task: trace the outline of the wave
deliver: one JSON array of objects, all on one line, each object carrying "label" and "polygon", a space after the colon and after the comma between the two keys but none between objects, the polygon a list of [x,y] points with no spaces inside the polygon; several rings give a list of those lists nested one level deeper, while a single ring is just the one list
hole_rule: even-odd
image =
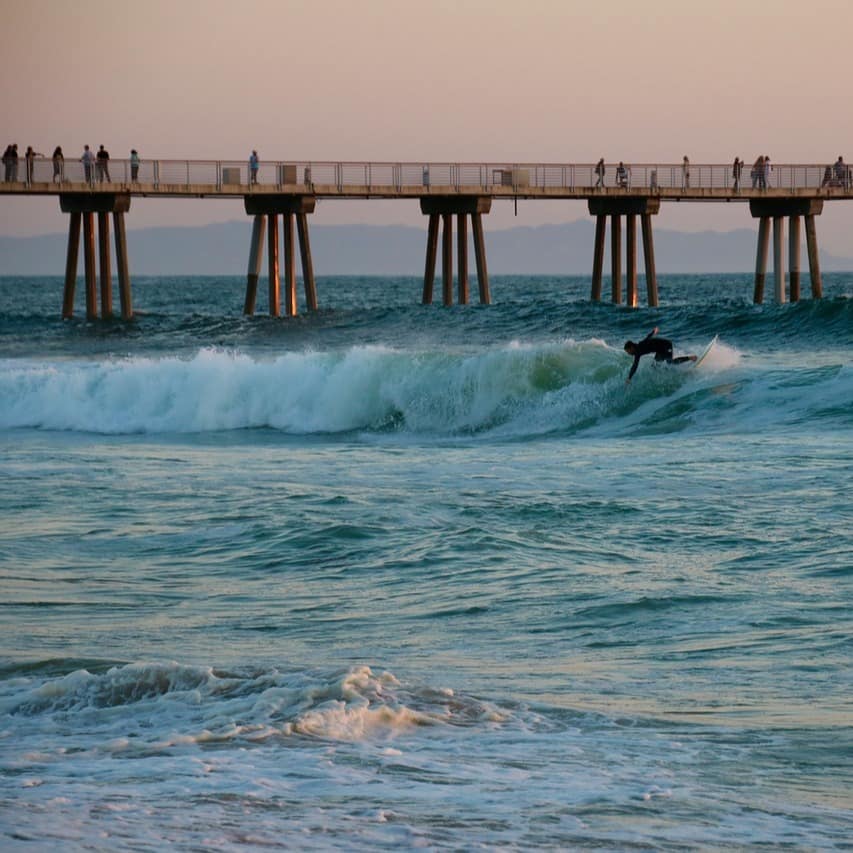
[{"label": "wave", "polygon": [[30,673],[0,681],[0,716],[15,718],[83,718],[92,734],[99,734],[107,748],[115,752],[160,749],[179,744],[239,741],[259,742],[270,738],[295,736],[340,741],[353,741],[390,736],[417,727],[437,725],[464,726],[505,721],[510,712],[471,697],[456,695],[450,688],[405,687],[388,671],[377,673],[364,664],[333,672],[281,671],[273,669],[242,673],[170,662],[142,662],[112,666],[105,671],[77,669],[60,676],[44,677]]},{"label": "wave", "polygon": [[[137,357],[99,361],[63,361],[5,360],[0,366],[0,429],[35,428],[108,434],[193,433],[270,427],[294,435],[379,432],[442,436],[486,435],[503,438],[594,430],[663,433],[703,423],[741,423],[764,419],[818,415],[851,420],[851,370],[841,365],[799,370],[741,369],[741,352],[720,342],[700,368],[659,366],[644,360],[632,384],[626,389],[627,355],[597,339],[536,344],[514,343],[489,348],[417,350],[371,345],[321,352],[307,350],[265,357],[207,347],[187,357]],[[733,407],[738,409],[738,419],[721,417]]]}]

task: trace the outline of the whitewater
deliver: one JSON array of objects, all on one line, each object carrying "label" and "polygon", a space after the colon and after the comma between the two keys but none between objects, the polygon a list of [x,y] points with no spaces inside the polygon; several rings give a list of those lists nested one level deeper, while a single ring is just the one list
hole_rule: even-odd
[{"label": "whitewater", "polygon": [[[136,279],[133,322],[60,320],[60,278],[0,278],[0,847],[5,850],[747,849],[843,850],[853,835],[853,500],[853,274],[826,274],[823,300],[753,306],[750,276],[663,276],[660,309],[591,304],[583,277],[495,277],[492,306],[421,306],[417,278],[319,277],[320,311],[289,318],[241,317],[243,281],[237,277]],[[641,338],[656,325],[682,355],[719,341],[701,367],[656,365],[646,357],[629,386],[624,340]]]}]

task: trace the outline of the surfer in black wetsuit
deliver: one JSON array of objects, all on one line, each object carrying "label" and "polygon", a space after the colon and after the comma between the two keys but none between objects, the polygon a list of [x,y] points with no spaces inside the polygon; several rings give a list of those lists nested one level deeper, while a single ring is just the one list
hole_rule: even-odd
[{"label": "surfer in black wetsuit", "polygon": [[669,364],[678,364],[690,361],[696,361],[697,355],[691,355],[674,358],[672,341],[664,338],[655,338],[659,327],[655,327],[647,336],[638,343],[629,340],[624,344],[624,349],[628,354],[633,356],[634,360],[625,384],[629,383],[638,368],[640,357],[644,355],[654,353],[656,361],[664,361]]}]

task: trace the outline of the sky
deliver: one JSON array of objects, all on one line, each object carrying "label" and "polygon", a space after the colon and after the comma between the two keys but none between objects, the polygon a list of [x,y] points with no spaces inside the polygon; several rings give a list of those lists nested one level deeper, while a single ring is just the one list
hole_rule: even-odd
[{"label": "sky", "polygon": [[[114,158],[125,158],[134,147],[146,158],[243,160],[256,148],[261,159],[589,163],[597,160],[677,163],[686,153],[693,163],[730,163],[736,154],[750,163],[762,152],[776,162],[829,163],[840,154],[853,163],[853,103],[849,96],[852,0],[713,0],[419,0],[26,0],[0,0],[0,142],[49,154],[58,143],[68,159],[103,143]],[[240,201],[133,199],[127,223],[129,229],[162,225],[197,225],[245,217]],[[323,201],[312,222],[424,225],[416,202]],[[687,230],[755,228],[745,205],[669,204],[657,218],[659,227]],[[19,237],[67,230],[55,199],[0,199],[0,234]],[[494,204],[486,228],[574,221],[588,215],[584,202],[527,202]],[[828,204],[817,225],[822,248],[853,257],[853,203]]]}]

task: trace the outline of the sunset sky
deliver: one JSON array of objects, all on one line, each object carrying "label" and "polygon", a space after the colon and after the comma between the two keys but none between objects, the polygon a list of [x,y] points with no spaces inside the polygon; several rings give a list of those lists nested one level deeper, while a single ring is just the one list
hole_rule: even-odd
[{"label": "sunset sky", "polygon": [[[439,161],[592,162],[600,158],[638,162],[730,162],[736,153],[749,162],[763,152],[777,163],[853,161],[853,99],[849,95],[853,6],[850,0],[720,0],[702,4],[685,0],[577,2],[573,0],[361,0],[147,0],[135,4],[124,0],[0,0],[0,66],[5,84],[0,92],[1,141],[48,154],[61,143],[67,158],[79,157],[84,145],[105,145],[114,159],[127,157],[132,146],[151,159],[245,159],[254,147],[263,159]],[[245,216],[240,202],[133,200],[127,227],[224,221]],[[55,200],[7,198],[0,203],[0,235],[26,235],[64,231],[67,226]],[[323,202],[312,221],[321,224],[349,222],[423,224],[415,202]],[[754,227],[744,205],[664,205],[658,226],[679,229]],[[571,221],[587,215],[584,203],[520,203],[516,219],[511,204],[496,204],[486,228]],[[853,256],[853,203],[829,205],[818,225],[823,248]]]}]

